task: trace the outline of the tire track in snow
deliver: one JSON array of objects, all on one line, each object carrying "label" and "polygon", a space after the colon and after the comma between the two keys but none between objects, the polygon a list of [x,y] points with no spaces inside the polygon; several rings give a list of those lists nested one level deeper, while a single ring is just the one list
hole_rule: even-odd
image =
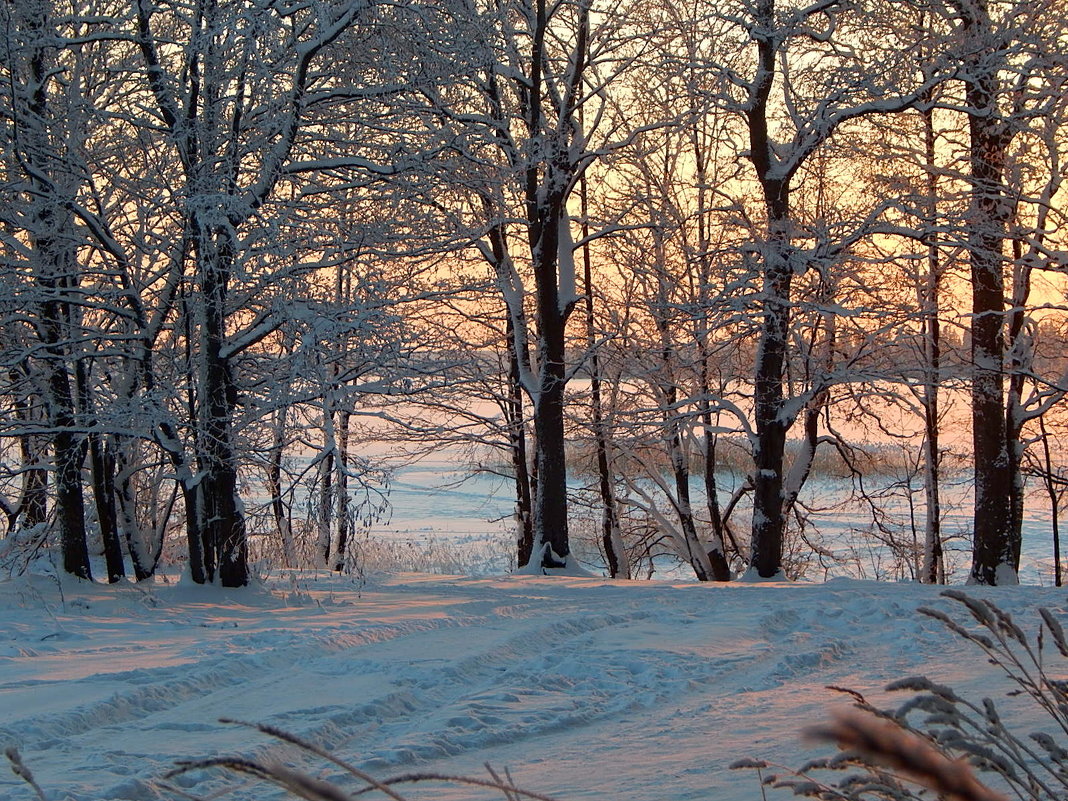
[{"label": "tire track in snow", "polygon": [[[56,714],[26,716],[0,723],[0,741],[15,735],[30,763],[92,778],[93,790],[56,786],[76,801],[154,798],[144,781],[181,758],[226,753],[260,753],[275,746],[243,730],[223,729],[214,722],[222,715],[272,723],[334,750],[339,756],[376,771],[477,752],[501,744],[525,745],[552,733],[579,741],[601,721],[617,721],[639,735],[647,724],[670,728],[676,710],[695,715],[693,725],[715,725],[714,717],[697,712],[713,685],[768,690],[803,672],[817,680],[849,653],[822,647],[853,627],[910,612],[889,606],[881,593],[854,599],[839,615],[806,603],[789,613],[793,589],[777,591],[774,601],[755,590],[663,587],[545,584],[519,579],[505,583],[436,579],[416,580],[384,588],[382,606],[372,596],[320,618],[313,606],[297,612],[296,620],[308,620],[308,628],[279,620],[277,629],[244,630],[195,641],[197,662],[91,676],[86,689],[114,684],[117,692]],[[214,780],[195,776],[189,780],[201,793]],[[225,625],[241,618],[220,611],[217,622]],[[100,742],[108,742],[107,764],[99,764]],[[272,610],[257,610],[270,625]]]},{"label": "tire track in snow", "polygon": [[444,628],[478,625],[483,619],[450,617],[415,621],[399,625],[370,625],[355,631],[339,629],[319,630],[314,636],[296,641],[286,633],[280,637],[272,631],[258,632],[250,636],[267,642],[288,639],[288,644],[245,654],[222,653],[181,667],[148,668],[92,675],[92,683],[111,682],[121,688],[107,698],[78,706],[66,712],[48,715],[35,715],[7,723],[0,728],[0,747],[16,743],[20,748],[41,751],[66,742],[75,737],[93,734],[96,730],[138,720],[150,722],[154,714],[164,712],[178,717],[183,707],[207,698],[216,718],[223,710],[212,698],[221,694],[241,692],[251,685],[261,686],[286,681],[288,670],[326,654],[348,652],[397,638]]},{"label": "tire track in snow", "polygon": [[[521,602],[502,609],[484,609],[477,603],[454,608],[453,599],[445,596],[429,604],[427,616],[420,616],[413,598],[414,618],[394,623],[378,623],[365,619],[349,627],[329,627],[295,635],[292,628],[255,631],[196,649],[209,652],[201,660],[186,665],[92,674],[85,678],[87,691],[110,683],[118,689],[106,697],[57,714],[34,714],[2,723],[0,745],[15,744],[39,766],[54,762],[76,768],[76,774],[110,775],[118,782],[102,793],[99,783],[91,793],[81,795],[77,788],[66,788],[71,800],[155,798],[142,779],[129,777],[131,763],[141,765],[144,778],[159,774],[180,757],[198,757],[220,752],[236,740],[240,751],[252,738],[247,732],[219,737],[219,715],[285,723],[286,714],[273,715],[271,701],[293,695],[287,685],[304,675],[328,679],[344,675],[361,665],[381,670],[382,656],[369,660],[362,657],[366,652],[402,648],[405,641],[441,635],[460,640],[451,630],[485,626],[497,617],[514,618],[539,611],[530,604]],[[345,707],[353,723],[404,719],[419,708],[418,694],[403,688]],[[77,767],[78,756],[92,755],[99,741],[112,742],[111,764],[102,765],[92,758]],[[316,719],[325,710],[294,709],[293,723]],[[144,744],[164,742],[173,750],[166,754],[144,753]],[[264,705],[250,712],[248,698],[266,699]],[[226,646],[249,653],[217,652]],[[353,604],[356,615],[366,611]],[[378,682],[387,691],[390,683]],[[402,617],[413,615],[410,607]],[[288,727],[299,733],[300,725]]]},{"label": "tire track in snow", "polygon": [[[341,712],[331,720],[330,745],[365,768],[377,771],[460,754],[496,745],[518,743],[557,731],[584,726],[608,718],[630,716],[702,688],[703,684],[744,669],[765,657],[764,648],[733,649],[721,644],[719,656],[699,652],[675,653],[664,647],[634,647],[635,636],[655,640],[657,617],[676,611],[643,599],[629,601],[626,608],[609,615],[585,615],[581,609],[568,610],[563,619],[541,624],[435,670],[433,678],[414,676],[408,682],[425,690],[393,725],[379,723],[372,732],[358,730],[367,721]],[[340,741],[338,735],[355,727],[358,733]],[[708,633],[708,626],[696,626],[695,635]]]}]

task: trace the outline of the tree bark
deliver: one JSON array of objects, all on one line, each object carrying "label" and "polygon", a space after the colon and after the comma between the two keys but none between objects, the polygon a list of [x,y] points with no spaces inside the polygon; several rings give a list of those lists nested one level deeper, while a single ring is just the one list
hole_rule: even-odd
[{"label": "tree bark", "polygon": [[97,520],[99,526],[109,583],[116,583],[126,576],[121,542],[118,532],[118,522],[115,498],[114,472],[115,468],[114,461],[98,434],[93,433],[88,436],[90,463]]},{"label": "tree bark", "polygon": [[542,568],[563,568],[570,552],[568,530],[564,407],[565,403],[565,329],[567,316],[561,308],[558,281],[558,221],[563,209],[549,207],[538,211],[538,224],[532,226],[533,250],[537,257],[535,272],[537,297],[538,345],[538,387],[533,410],[538,481],[535,496],[533,520],[535,552],[540,551]]},{"label": "tree bark", "polygon": [[[12,511],[9,520],[9,530],[13,531],[19,526],[29,529],[46,522],[48,509],[48,471],[45,466],[47,445],[45,439],[34,433],[24,433],[19,436],[20,469],[23,477],[19,501]],[[13,398],[14,411],[19,424],[26,427],[39,426],[42,421],[33,421],[31,410],[33,405],[31,396],[22,394]],[[27,380],[19,372],[13,369],[10,374],[12,385],[18,386]]]},{"label": "tree bark", "polygon": [[205,567],[209,582],[213,581],[217,570],[220,583],[225,587],[239,587],[248,584],[247,541],[244,517],[240,502],[236,458],[233,445],[232,422],[237,403],[237,393],[233,383],[229,361],[223,354],[225,330],[227,283],[232,261],[226,232],[217,232],[195,223],[198,234],[197,268],[200,287],[201,316],[198,341],[199,384],[202,395],[198,410],[200,449],[198,460],[202,475],[197,506],[201,536],[205,546]]},{"label": "tree bark", "polygon": [[[788,421],[783,418],[783,380],[790,316],[792,269],[789,259],[789,180],[772,174],[775,163],[773,142],[769,133],[769,97],[775,81],[777,52],[774,38],[764,33],[755,37],[757,53],[757,74],[753,82],[747,118],[751,157],[762,192],[766,216],[767,232],[763,244],[760,336],[757,348],[754,381],[755,442],[754,446],[753,509],[750,566],[760,577],[771,578],[781,573],[785,523],[783,515],[783,464]],[[776,25],[774,0],[760,0],[755,11],[755,23],[769,33]]]},{"label": "tree bark", "polygon": [[520,363],[517,351],[518,346],[514,325],[509,313],[506,324],[506,335],[509,363],[508,386],[506,403],[506,417],[515,491],[515,515],[517,527],[517,566],[522,567],[529,563],[534,548],[534,537],[531,480],[529,473],[523,393],[520,377]]},{"label": "tree bark", "polygon": [[602,401],[602,382],[595,323],[592,263],[589,240],[588,201],[588,185],[584,175],[580,183],[583,248],[583,271],[585,294],[586,334],[590,374],[591,427],[594,435],[597,465],[598,487],[602,510],[601,540],[610,578],[631,578],[630,568],[621,533],[609,457],[609,442]]},{"label": "tree bark", "polygon": [[338,431],[338,440],[336,494],[336,510],[338,535],[334,566],[335,572],[341,572],[345,569],[350,541],[351,518],[349,504],[348,482],[349,478],[348,449],[351,416],[348,411],[343,410],[339,412]]},{"label": "tree bark", "polygon": [[969,114],[971,193],[968,237],[972,295],[971,355],[972,371],[971,393],[975,490],[973,525],[973,550],[970,582],[981,584],[1017,583],[1020,544],[1013,535],[1013,489],[1011,457],[1008,449],[1005,400],[1005,377],[1003,248],[1009,211],[1004,185],[1004,171],[1009,135],[998,109],[998,66],[1003,60],[1003,54],[990,52],[991,25],[985,0],[971,0],[960,4],[967,48],[965,90]]},{"label": "tree bark", "polygon": [[8,65],[14,81],[21,79],[19,90],[27,94],[25,105],[18,110],[20,158],[26,166],[33,197],[28,232],[34,262],[30,265],[38,294],[39,335],[43,347],[47,388],[45,399],[55,472],[55,523],[59,531],[65,572],[91,580],[81,471],[85,453],[71,378],[72,342],[77,340],[70,291],[77,284],[76,231],[68,206],[75,193],[74,176],[64,169],[65,152],[50,140],[50,130],[57,122],[48,92],[55,61],[56,37],[49,8],[41,2],[12,7],[22,13],[17,21],[29,43],[24,63]]},{"label": "tree bark", "polygon": [[[920,301],[923,317],[924,385],[921,401],[924,417],[924,432],[925,535],[920,580],[930,584],[940,584],[946,581],[941,529],[939,422],[939,393],[941,374],[940,300],[941,270],[938,245],[933,232],[928,232],[925,237],[927,241],[927,272],[921,291]],[[927,201],[927,225],[936,225],[937,204],[936,144],[932,109],[923,110]]]},{"label": "tree bark", "polygon": [[1054,568],[1054,581],[1056,587],[1062,587],[1063,581],[1061,558],[1061,548],[1059,526],[1059,517],[1060,499],[1049,442],[1049,434],[1045,423],[1044,416],[1039,416],[1038,421],[1043,453],[1043,480],[1049,500],[1050,506]]},{"label": "tree bark", "polygon": [[760,577],[771,578],[781,573],[785,523],[783,512],[784,454],[788,423],[783,416],[783,376],[790,319],[790,293],[792,274],[786,251],[786,187],[765,185],[770,233],[763,272],[761,332],[757,350],[754,386],[754,409],[756,434],[753,485],[753,515],[750,566]]},{"label": "tree bark", "polygon": [[284,454],[285,434],[287,418],[287,406],[276,411],[273,440],[268,460],[267,477],[272,513],[281,548],[283,567],[294,568],[298,566],[289,515],[290,511],[283,498],[282,479],[282,465]]}]

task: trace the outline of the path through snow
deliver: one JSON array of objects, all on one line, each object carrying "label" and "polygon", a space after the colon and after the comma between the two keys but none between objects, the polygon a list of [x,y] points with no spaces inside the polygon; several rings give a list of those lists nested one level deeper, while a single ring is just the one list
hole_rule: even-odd
[{"label": "path through snow", "polygon": [[[920,673],[990,693],[990,669],[936,623],[914,614],[922,603],[952,608],[933,588],[842,580],[823,584],[630,584],[591,579],[401,577],[382,579],[362,588],[324,574],[235,592],[170,584],[152,587],[65,584],[63,595],[47,577],[21,578],[0,585],[0,746],[16,745],[39,780],[56,798],[77,801],[157,798],[152,782],[180,759],[222,754],[261,754],[279,747],[258,733],[217,722],[222,717],[269,723],[301,736],[380,776],[413,769],[480,773],[484,762],[510,770],[518,784],[568,800],[606,796],[634,801],[759,799],[756,776],[726,770],[735,759],[752,755],[797,764],[803,758],[798,729],[823,718],[829,704],[842,703],[825,685],[844,685],[875,694],[893,678]],[[1064,591],[1030,587],[984,591],[1034,631],[1039,604],[1065,619]],[[7,772],[0,780],[0,798],[31,799],[30,789]],[[204,795],[219,779],[198,773],[184,779],[187,791]],[[262,787],[244,786],[229,798],[275,798]],[[467,789],[436,790],[434,799],[471,797]]]}]

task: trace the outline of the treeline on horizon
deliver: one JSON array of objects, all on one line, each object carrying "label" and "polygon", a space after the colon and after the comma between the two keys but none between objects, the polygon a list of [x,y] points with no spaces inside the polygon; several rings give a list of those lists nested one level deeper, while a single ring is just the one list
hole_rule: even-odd
[{"label": "treeline on horizon", "polygon": [[[1053,521],[1055,583],[1061,584],[1057,512],[1067,476],[1060,462],[1066,428],[1064,173],[1068,29],[1061,0],[819,0],[815,2],[618,0],[316,0],[295,4],[241,0],[22,0],[4,5],[0,100],[0,505],[8,521],[0,555],[10,570],[54,549],[67,573],[91,579],[91,553],[103,554],[108,581],[149,578],[178,544],[194,582],[248,583],[251,545],[285,567],[352,568],[356,535],[388,507],[387,466],[366,455],[372,437],[412,452],[446,446],[491,452],[515,488],[517,564],[546,573],[570,567],[568,456],[581,455],[606,573],[630,578],[654,552],[688,564],[700,581],[789,574],[807,524],[821,513],[805,496],[814,467],[829,451],[862,491],[874,457],[846,432],[863,428],[904,444],[922,530],[913,540],[884,526],[872,536],[894,544],[902,576],[944,583],[943,461],[966,456],[975,477],[970,580],[985,585],[1017,582],[1028,479],[1046,491]],[[972,447],[963,455],[942,440],[949,393],[968,396]],[[746,477],[726,495],[722,474],[739,466]]]}]

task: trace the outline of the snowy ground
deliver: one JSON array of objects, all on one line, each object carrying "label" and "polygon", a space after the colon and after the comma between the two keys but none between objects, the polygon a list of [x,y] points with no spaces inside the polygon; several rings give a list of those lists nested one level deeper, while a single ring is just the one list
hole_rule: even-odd
[{"label": "snowy ground", "polygon": [[[459,469],[464,459],[429,458],[398,469],[390,485],[390,515],[374,523],[360,557],[367,569],[495,576],[514,569],[512,486],[499,477],[469,474]],[[911,578],[911,571],[880,541],[886,534],[872,535],[872,511],[869,505],[851,497],[850,482],[821,475],[808,481],[808,501],[815,509],[806,537],[835,558],[827,560],[812,559],[804,577],[817,581],[843,577],[894,580]],[[969,475],[958,473],[946,478],[942,490],[942,535],[951,583],[964,583],[970,569],[972,513]],[[1032,485],[1024,512],[1020,579],[1024,584],[1052,585],[1054,580],[1050,514],[1046,497],[1039,487]],[[886,486],[892,480],[886,476],[866,484],[868,491],[877,493],[880,514],[901,544],[923,536],[922,506],[911,508],[915,530],[910,530],[910,504],[908,492],[900,486],[893,492]],[[601,536],[599,510],[580,520],[572,516],[572,547],[588,570],[601,574],[603,561],[595,541]],[[658,578],[693,579],[692,571],[663,558],[656,563]],[[704,505],[703,478],[692,478],[691,494],[695,508]],[[748,511],[744,500],[734,518],[735,531],[746,532]],[[725,507],[734,483],[742,480],[742,476],[726,475],[720,505]],[[810,548],[801,545],[801,553],[812,553]]]},{"label": "snowy ground", "polygon": [[[933,621],[915,615],[917,605],[957,607],[926,586],[836,580],[825,584],[739,584],[720,586],[534,577],[465,578],[415,575],[372,579],[362,586],[338,577],[303,575],[235,592],[171,583],[152,587],[58,584],[43,575],[0,582],[0,746],[16,745],[50,798],[76,801],[160,798],[153,781],[181,758],[226,754],[260,755],[276,746],[262,734],[217,722],[221,716],[270,723],[324,746],[340,757],[382,776],[418,769],[479,774],[484,763],[510,770],[518,785],[566,799],[609,797],[637,801],[761,799],[755,775],[726,768],[747,755],[798,765],[804,755],[798,729],[823,719],[829,706],[842,703],[824,685],[846,685],[881,698],[880,688],[894,678],[921,673],[976,693],[1001,694],[990,667]],[[1067,622],[1064,590],[1024,587],[982,590],[1034,632],[1040,605]],[[219,787],[217,776],[195,772],[184,780],[184,791],[203,798]],[[32,799],[32,790],[6,770],[0,777],[0,799]],[[275,799],[273,791],[241,782],[227,799]],[[445,788],[419,798],[471,798],[471,791]]]}]

